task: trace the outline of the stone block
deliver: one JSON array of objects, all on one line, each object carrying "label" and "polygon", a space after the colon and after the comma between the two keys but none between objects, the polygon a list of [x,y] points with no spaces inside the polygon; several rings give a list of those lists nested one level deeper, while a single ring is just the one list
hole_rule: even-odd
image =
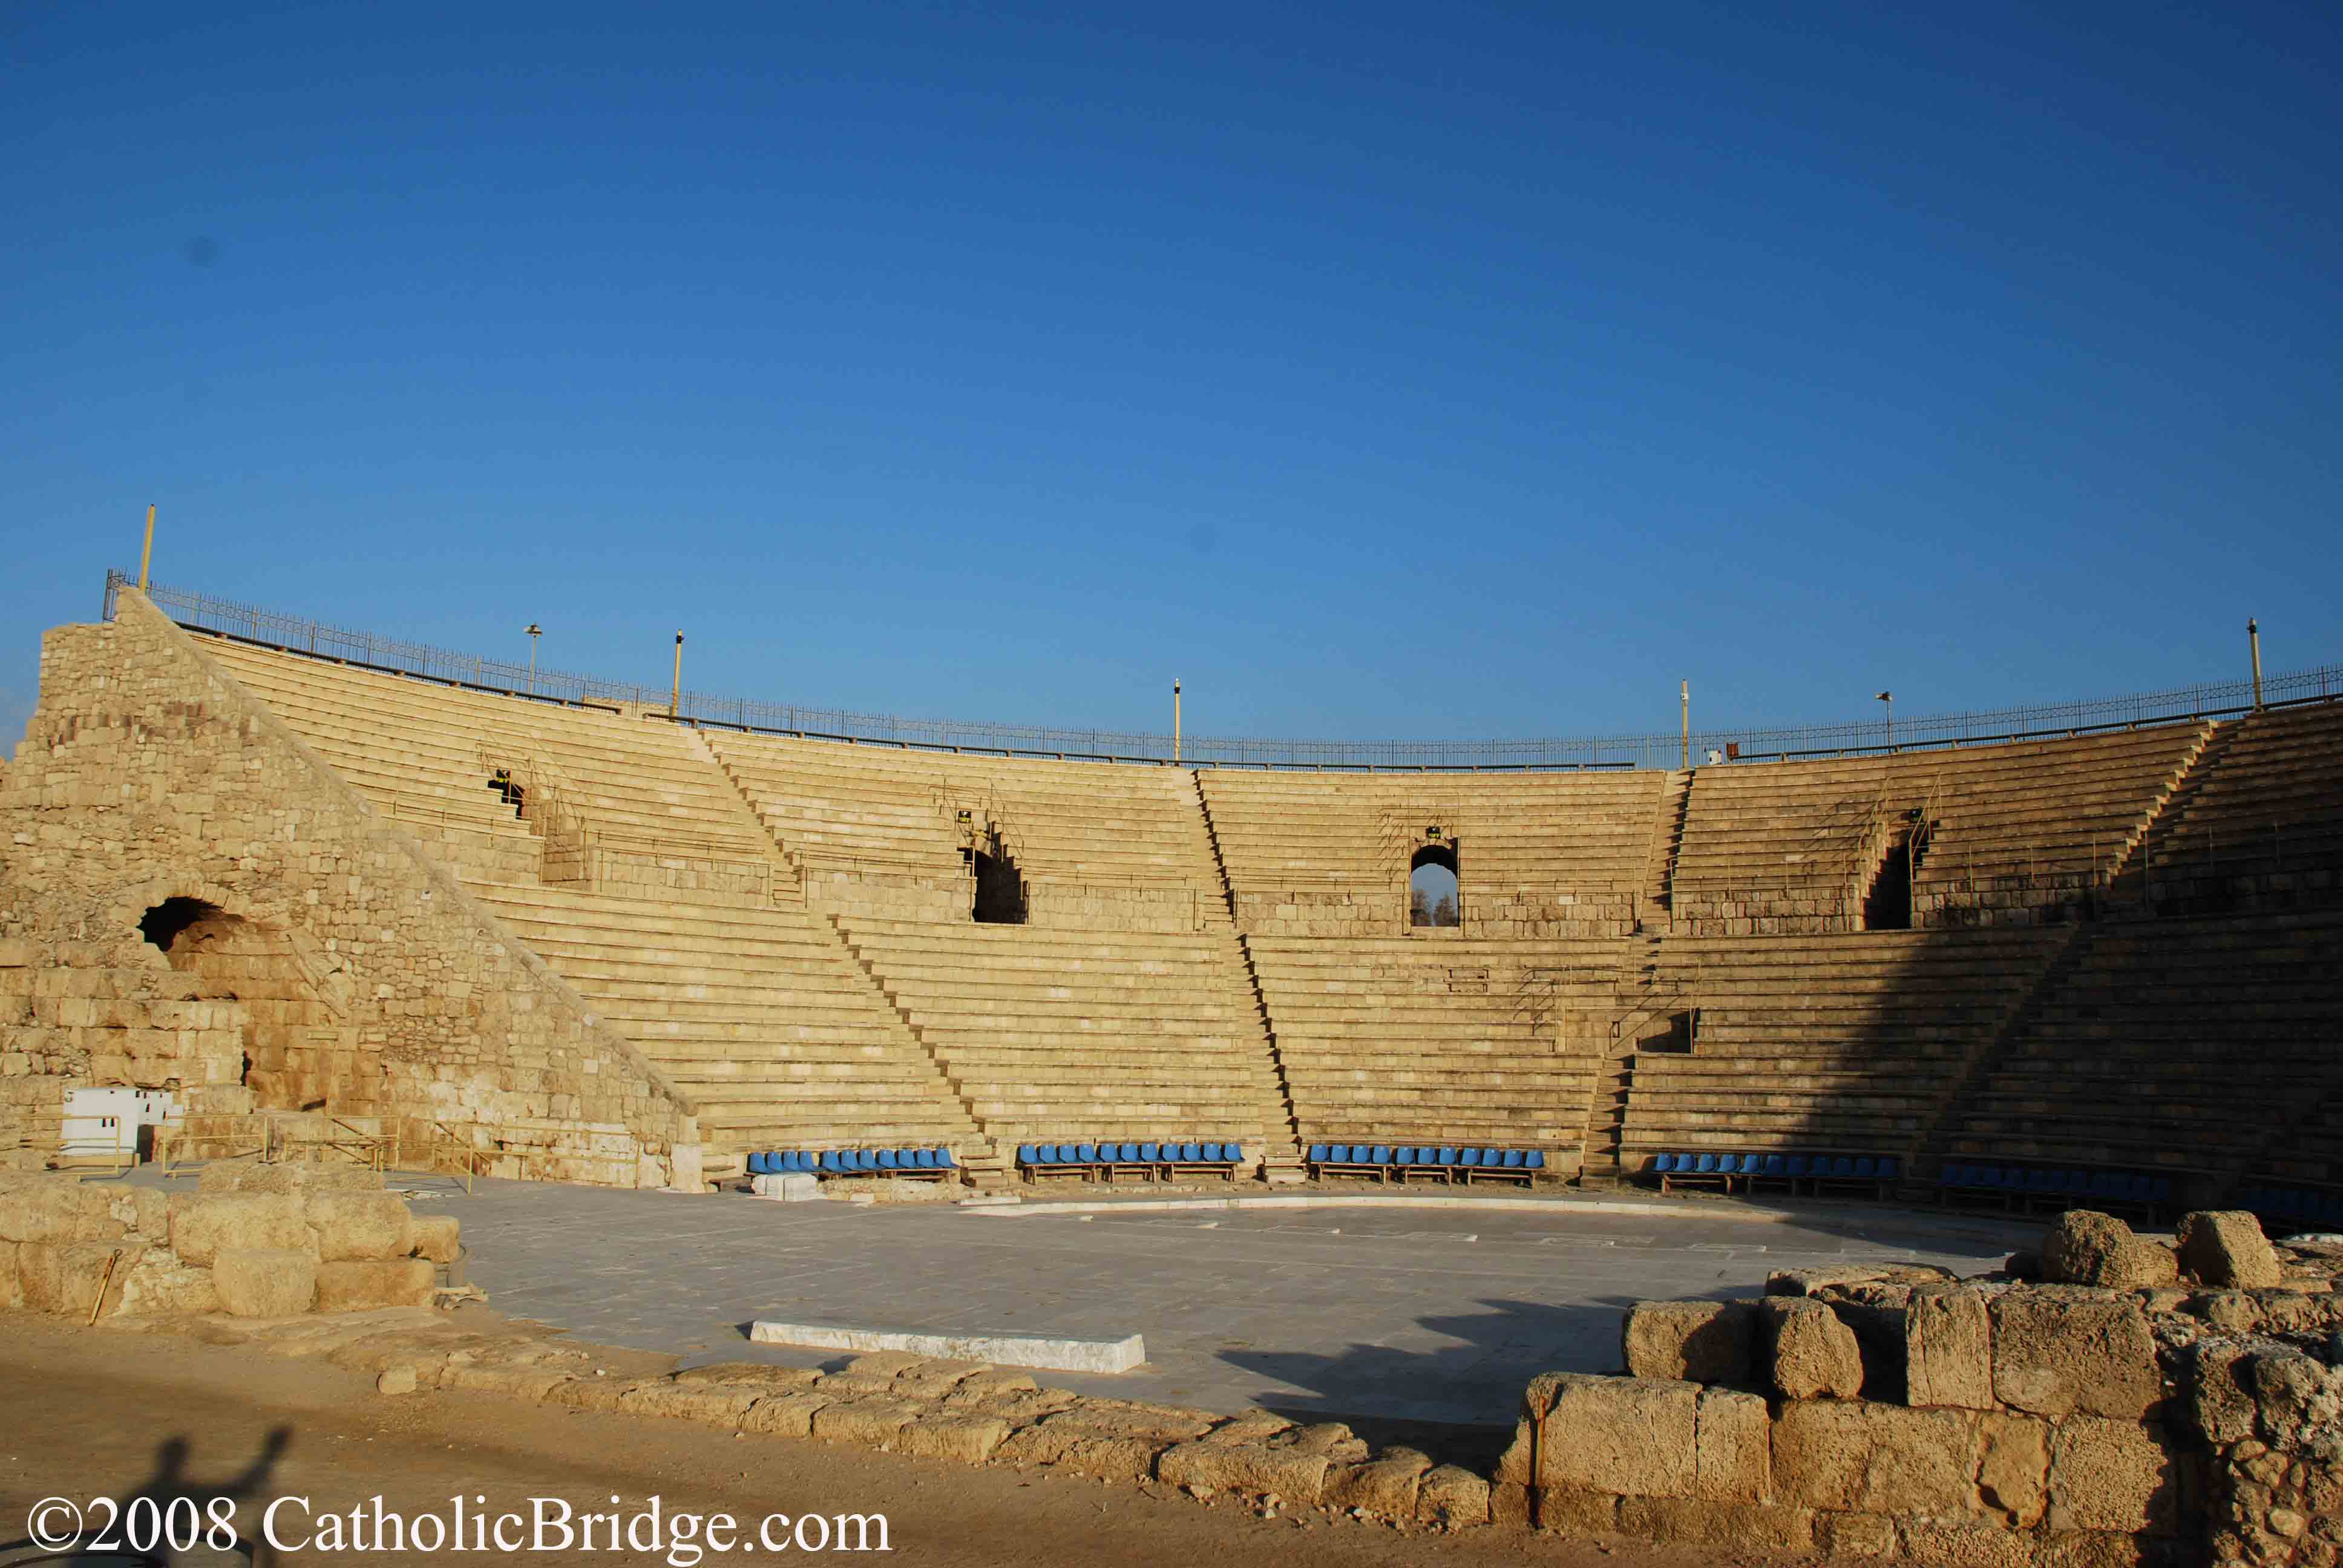
[{"label": "stone block", "polygon": [[1551,1408],[1545,1412],[1537,1448],[1539,1488],[1570,1487],[1628,1495],[1689,1497],[1695,1491],[1697,1416],[1701,1385],[1690,1382],[1551,1373]]},{"label": "stone block", "polygon": [[1752,1353],[1755,1306],[1745,1302],[1672,1301],[1638,1302],[1624,1318],[1622,1335],[1624,1359],[1630,1374],[1640,1378],[1752,1386]]},{"label": "stone block", "polygon": [[1262,1443],[1219,1443],[1200,1440],[1170,1446],[1158,1459],[1156,1475],[1167,1483],[1185,1487],[1210,1487],[1259,1495],[1273,1493],[1292,1503],[1315,1503],[1321,1496],[1331,1464],[1323,1456],[1272,1448]]},{"label": "stone block", "polygon": [[952,1460],[971,1465],[983,1464],[1010,1435],[1010,1423],[997,1417],[944,1412],[925,1414],[899,1430],[896,1443],[898,1452],[920,1456]]},{"label": "stone block", "polygon": [[1614,1533],[1619,1530],[1620,1498],[1607,1492],[1564,1486],[1532,1488],[1533,1513],[1535,1524],[1541,1530],[1580,1538]]},{"label": "stone block", "polygon": [[1954,1290],[1915,1292],[1906,1315],[1907,1402],[1915,1408],[1950,1407],[1984,1410],[1994,1408],[1991,1322],[1986,1297],[1979,1291]]},{"label": "stone block", "polygon": [[2253,1354],[2248,1346],[2202,1340],[2191,1349],[2182,1381],[2182,1391],[2190,1420],[2205,1439],[2217,1445],[2226,1445],[2254,1437],[2257,1428],[2257,1401],[2247,1381],[2251,1377]]},{"label": "stone block", "polygon": [[1881,1514],[1820,1513],[1812,1515],[1815,1547],[1826,1558],[1895,1556],[1899,1553],[1899,1540],[1894,1521]]},{"label": "stone block", "polygon": [[327,1191],[308,1193],[304,1203],[304,1216],[315,1234],[321,1261],[354,1261],[406,1258],[411,1251],[408,1213],[405,1201],[395,1194],[379,1191]]},{"label": "stone block", "polygon": [[460,1255],[460,1220],[456,1215],[409,1214],[409,1249],[415,1255],[437,1265],[453,1264]]},{"label": "stone block", "polygon": [[1796,1402],[1784,1406],[1775,1425],[1772,1455],[1774,1495],[1778,1502],[1801,1507],[1934,1517],[1958,1515],[1969,1511],[1973,1456],[1966,1416],[1950,1411],[1921,1411],[1869,1402]]},{"label": "stone block", "polygon": [[2061,1423],[2053,1439],[2048,1490],[2048,1523],[2052,1531],[2173,1532],[2177,1519],[2177,1470],[2151,1429],[2134,1422],[2077,1417]]},{"label": "stone block", "polygon": [[1711,1502],[1767,1503],[1771,1501],[1771,1418],[1766,1401],[1755,1395],[1710,1387],[1702,1389],[1696,1413],[1694,1496]]},{"label": "stone block", "polygon": [[2150,1553],[2146,1538],[2132,1533],[2093,1531],[2052,1532],[2041,1538],[2036,1560],[2040,1568],[2137,1568],[2149,1560],[2171,1561],[2169,1553]]},{"label": "stone block", "polygon": [[810,1436],[812,1417],[835,1402],[817,1391],[800,1393],[781,1393],[760,1399],[749,1410],[741,1423],[742,1431],[799,1438]]},{"label": "stone block", "polygon": [[2003,1405],[2056,1421],[2076,1412],[2113,1419],[2137,1421],[2160,1403],[2164,1387],[2147,1320],[2137,1301],[2066,1286],[2009,1292],[1993,1302],[1994,1393]]},{"label": "stone block", "polygon": [[656,1380],[639,1380],[624,1378],[584,1376],[572,1378],[551,1388],[544,1396],[543,1402],[574,1409],[613,1412],[625,1408],[627,1399],[635,1391]]},{"label": "stone block", "polygon": [[316,1292],[317,1258],[306,1248],[221,1248],[213,1258],[214,1282],[223,1308],[234,1316],[253,1318],[287,1317],[308,1312]]},{"label": "stone block", "polygon": [[699,1382],[687,1383],[659,1380],[640,1382],[625,1394],[618,1407],[622,1412],[638,1415],[689,1421],[720,1428],[738,1429],[743,1418],[763,1394],[754,1387]]},{"label": "stone block", "polygon": [[19,1269],[20,1243],[11,1241],[0,1241],[0,1310],[15,1310],[24,1307]]},{"label": "stone block", "polygon": [[220,1253],[228,1251],[301,1251],[316,1257],[316,1242],[298,1200],[285,1194],[230,1192],[218,1194],[174,1194],[170,1201],[169,1230],[172,1249],[184,1261],[197,1266],[212,1266]]},{"label": "stone block", "polygon": [[881,1396],[867,1396],[833,1403],[826,1403],[811,1414],[810,1435],[825,1442],[874,1448],[888,1446],[901,1428],[922,1413],[922,1407],[911,1402]]},{"label": "stone block", "polygon": [[498,1362],[484,1364],[453,1364],[445,1369],[440,1381],[443,1388],[488,1391],[527,1402],[568,1402],[553,1399],[555,1391],[576,1380],[569,1371],[528,1365]]},{"label": "stone block", "polygon": [[1423,1474],[1418,1490],[1416,1519],[1453,1528],[1487,1524],[1490,1513],[1490,1482],[1459,1466],[1442,1464]]},{"label": "stone block", "polygon": [[1782,1295],[1768,1297],[1762,1304],[1757,1322],[1757,1340],[1769,1386],[1787,1400],[1854,1399],[1863,1391],[1862,1352],[1854,1333],[1826,1304],[1812,1299]]},{"label": "stone block", "polygon": [[391,1307],[427,1306],[433,1301],[436,1277],[432,1263],[418,1258],[397,1258],[354,1261],[325,1261],[317,1266],[316,1312],[326,1313],[370,1311]]},{"label": "stone block", "polygon": [[53,1243],[30,1242],[18,1245],[20,1286],[25,1308],[35,1312],[65,1315],[77,1321],[88,1318],[103,1287],[111,1301],[118,1296],[122,1270],[136,1267],[147,1249],[131,1242],[72,1241]]},{"label": "stone block", "polygon": [[88,1241],[112,1241],[126,1235],[130,1227],[112,1213],[109,1191],[60,1175],[0,1191],[0,1241],[25,1243],[62,1244]]},{"label": "stone block", "polygon": [[1792,1553],[1810,1552],[1814,1547],[1813,1515],[1807,1509],[1746,1503],[1726,1503],[1696,1499],[1627,1497],[1619,1502],[1618,1529],[1621,1533],[1664,1543],[1731,1553],[1753,1552]]},{"label": "stone block", "polygon": [[676,1372],[670,1380],[679,1384],[709,1383],[753,1387],[767,1394],[806,1392],[819,1386],[824,1379],[819,1371],[759,1362],[734,1362],[709,1363]]},{"label": "stone block", "polygon": [[2028,1529],[2039,1522],[2044,1513],[2049,1459],[2049,1425],[2035,1418],[1996,1412],[1979,1416],[1976,1435],[1978,1452],[1977,1478],[1979,1503],[1984,1509],[2000,1514],[2005,1523]]},{"label": "stone block", "polygon": [[1532,1524],[1533,1512],[1530,1490],[1520,1483],[1493,1483],[1490,1487],[1490,1523],[1500,1528],[1527,1529]]},{"label": "stone block", "polygon": [[189,1266],[164,1246],[146,1248],[134,1261],[117,1269],[118,1299],[112,1311],[118,1316],[137,1318],[206,1315],[222,1310],[212,1270]]},{"label": "stone block", "polygon": [[1925,1568],[2036,1568],[2034,1536],[1996,1527],[1906,1520],[1900,1523],[1904,1558]]},{"label": "stone block", "polygon": [[1431,1467],[1428,1458],[1419,1453],[1391,1454],[1364,1463],[1338,1466],[1328,1473],[1322,1494],[1322,1503],[1335,1509],[1358,1509],[1384,1518],[1413,1519],[1421,1480]]},{"label": "stone block", "polygon": [[2061,1215],[2049,1231],[2040,1251],[2040,1271],[2044,1282],[2129,1289],[2132,1282],[2120,1276],[2122,1256],[2127,1245],[2137,1240],[2129,1227],[2118,1219],[2091,1210],[2071,1210]]},{"label": "stone block", "polygon": [[377,1377],[377,1392],[388,1397],[414,1393],[420,1384],[417,1370],[413,1365],[402,1363],[387,1368]]},{"label": "stone block", "polygon": [[2282,1269],[2256,1217],[2248,1211],[2206,1211],[2190,1212],[2182,1219],[2176,1233],[2180,1267],[2204,1285],[2250,1290],[2277,1285],[2282,1281]]}]

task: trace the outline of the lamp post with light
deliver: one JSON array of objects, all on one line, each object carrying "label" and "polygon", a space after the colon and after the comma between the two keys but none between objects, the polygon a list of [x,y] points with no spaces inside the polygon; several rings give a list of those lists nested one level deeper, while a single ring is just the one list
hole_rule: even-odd
[{"label": "lamp post with light", "polygon": [[528,691],[533,696],[538,654],[538,640],[541,635],[541,628],[533,621],[525,628],[526,634],[530,639],[529,671]]},{"label": "lamp post with light", "polygon": [[1893,714],[1892,702],[1893,695],[1891,690],[1884,690],[1876,694],[1875,699],[1885,705],[1885,738],[1887,749],[1894,750]]}]

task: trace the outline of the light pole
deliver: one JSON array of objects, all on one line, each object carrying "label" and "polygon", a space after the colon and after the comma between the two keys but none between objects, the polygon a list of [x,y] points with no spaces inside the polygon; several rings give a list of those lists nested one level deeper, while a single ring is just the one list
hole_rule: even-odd
[{"label": "light pole", "polygon": [[156,506],[151,502],[147,509],[138,587],[143,594],[148,590],[149,574],[156,515]]},{"label": "light pole", "polygon": [[1893,727],[1892,690],[1884,690],[1876,694],[1876,700],[1882,702],[1885,709],[1885,728],[1886,748],[1892,751],[1894,748]]},{"label": "light pole", "polygon": [[[2263,707],[2262,674],[2257,619],[2249,618],[2248,629],[2251,656],[2253,709],[2258,712]],[[142,572],[142,588],[144,584]]]},{"label": "light pole", "polygon": [[1172,752],[1172,760],[1176,764],[1181,760],[1182,744],[1182,683],[1176,677],[1173,683],[1174,707],[1174,729]]},{"label": "light pole", "polygon": [[1689,770],[1689,683],[1687,678],[1681,685],[1683,741],[1682,768]]},{"label": "light pole", "polygon": [[671,719],[676,717],[679,709],[680,677],[680,663],[685,634],[679,628],[675,635],[673,683],[671,687],[669,715]]},{"label": "light pole", "polygon": [[529,694],[534,695],[534,680],[537,666],[538,639],[541,635],[541,628],[532,621],[525,629],[531,641],[529,659]]}]

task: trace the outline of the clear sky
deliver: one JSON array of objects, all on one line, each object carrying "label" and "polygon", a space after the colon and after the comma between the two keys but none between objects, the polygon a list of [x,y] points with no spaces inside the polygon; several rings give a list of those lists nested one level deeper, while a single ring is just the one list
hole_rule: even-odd
[{"label": "clear sky", "polygon": [[144,505],[161,504],[156,578],[361,628],[520,658],[537,619],[546,664],[662,684],[678,626],[695,688],[876,711],[1162,729],[1177,674],[1192,733],[1436,738],[1670,730],[1686,677],[1703,725],[1867,717],[1883,686],[1913,715],[2241,675],[2249,614],[2274,669],[2343,658],[2336,563],[2343,419],[2343,10],[2323,6],[1443,6],[474,5],[65,5],[15,0],[0,13],[0,721],[12,744],[33,701],[39,628],[95,614],[106,565],[135,566]]}]

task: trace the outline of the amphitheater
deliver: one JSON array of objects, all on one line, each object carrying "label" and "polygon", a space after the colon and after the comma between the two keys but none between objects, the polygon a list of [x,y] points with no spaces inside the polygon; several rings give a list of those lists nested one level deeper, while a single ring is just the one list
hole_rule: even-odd
[{"label": "amphitheater", "polygon": [[[1066,741],[991,749],[943,734],[890,738],[764,706],[714,704],[457,658],[109,578],[104,619],[46,633],[39,708],[0,785],[0,1163],[338,1157],[523,1182],[705,1193],[765,1176],[909,1198],[913,1182],[978,1199],[1192,1191],[1557,1199],[1631,1190],[2017,1218],[2087,1205],[2166,1224],[2194,1209],[2254,1212],[2271,1234],[2343,1228],[2343,688],[2329,672],[2070,712],[1758,746],[1691,768],[1708,745],[1408,766],[1262,764],[1222,752],[1099,757]],[[1457,924],[1411,924],[1409,875],[1428,860],[1457,875]],[[75,1094],[147,1091],[95,1124]]]}]

